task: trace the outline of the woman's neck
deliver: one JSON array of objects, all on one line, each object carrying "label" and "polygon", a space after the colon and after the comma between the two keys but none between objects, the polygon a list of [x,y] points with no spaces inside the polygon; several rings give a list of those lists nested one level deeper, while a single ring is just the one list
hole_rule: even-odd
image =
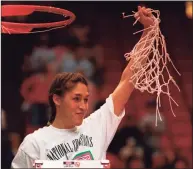
[{"label": "woman's neck", "polygon": [[52,124],[53,127],[61,129],[71,129],[75,127],[75,125],[74,125],[71,123],[70,123],[69,119],[68,121],[62,120],[65,118],[62,118],[56,117]]}]

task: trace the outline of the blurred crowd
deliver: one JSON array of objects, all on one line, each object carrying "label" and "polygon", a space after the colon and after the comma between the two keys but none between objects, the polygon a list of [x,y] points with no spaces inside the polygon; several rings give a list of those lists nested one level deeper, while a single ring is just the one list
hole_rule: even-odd
[{"label": "blurred crowd", "polygon": [[138,168],[151,169],[149,168],[158,169],[169,169],[171,168],[176,169],[189,168],[190,166],[189,162],[185,156],[181,154],[180,149],[174,143],[171,147],[164,148],[165,145],[162,145],[162,139],[167,131],[167,126],[164,122],[163,117],[162,118],[163,122],[159,122],[157,126],[155,124],[156,115],[155,111],[156,107],[156,102],[151,100],[152,101],[147,102],[145,115],[142,117],[140,121],[136,120],[135,116],[128,115],[124,126],[119,129],[114,138],[109,148],[108,153],[108,157],[111,161],[112,168],[127,168],[134,169]]},{"label": "blurred crowd", "polygon": [[[106,69],[104,62],[104,47],[100,44],[96,44],[89,39],[89,33],[92,31],[88,25],[74,25],[69,29],[67,34],[64,39],[57,40],[57,44],[51,45],[49,34],[45,33],[39,34],[39,42],[35,44],[31,53],[24,56],[24,62],[22,67],[24,78],[20,89],[20,93],[23,99],[21,110],[25,115],[25,125],[26,127],[24,136],[32,132],[37,129],[46,125],[49,119],[50,113],[48,102],[48,91],[51,83],[56,73],[65,72],[80,72],[85,75],[89,82],[91,96],[89,100],[89,111],[88,115],[101,106],[104,102],[108,92],[111,90],[107,88],[105,75]],[[135,113],[127,113],[124,125],[120,127],[110,145],[107,153],[107,157],[111,162],[111,168],[138,168],[151,169],[149,168],[159,169],[172,168],[177,169],[190,167],[190,163],[180,152],[180,148],[174,145],[165,150],[162,148],[161,141],[164,134],[167,129],[167,125],[163,121],[159,123],[157,127],[155,126],[156,112],[155,114],[156,104],[155,99],[147,101],[144,116],[139,120],[135,118]],[[2,165],[4,169],[8,169],[15,154],[23,138],[17,132],[9,129],[6,118],[7,111],[2,108],[2,154],[5,154],[2,158]]]}]

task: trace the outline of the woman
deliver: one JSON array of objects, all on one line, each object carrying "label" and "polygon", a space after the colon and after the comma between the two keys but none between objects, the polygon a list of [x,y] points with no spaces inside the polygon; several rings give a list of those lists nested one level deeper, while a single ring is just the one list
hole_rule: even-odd
[{"label": "woman", "polygon": [[[44,127],[27,136],[22,143],[12,163],[12,168],[31,168],[34,161],[38,159],[45,160],[69,160],[73,159],[80,160],[88,159],[93,160],[100,160],[105,158],[106,151],[110,143],[113,138],[118,126],[125,114],[124,107],[128,100],[134,88],[132,84],[128,81],[132,75],[130,69],[132,59],[123,72],[121,79],[118,86],[110,96],[106,100],[105,104],[88,117],[84,119],[86,113],[88,109],[88,101],[89,93],[87,83],[85,79],[81,74],[75,73],[63,73],[56,76],[51,86],[49,93],[49,100],[52,110],[52,115],[50,120],[51,126]],[[153,20],[149,16],[148,9],[138,7],[138,15],[136,18],[140,17],[140,21],[144,26],[146,28],[153,24]],[[142,36],[144,36],[147,32],[145,30]]]}]

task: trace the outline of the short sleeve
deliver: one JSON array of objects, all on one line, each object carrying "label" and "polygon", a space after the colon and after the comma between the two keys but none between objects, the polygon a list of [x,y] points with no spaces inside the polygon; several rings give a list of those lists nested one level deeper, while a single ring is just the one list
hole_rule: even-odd
[{"label": "short sleeve", "polygon": [[17,153],[12,162],[11,167],[12,168],[33,168],[33,165],[34,159],[27,155],[23,150],[19,149]]},{"label": "short sleeve", "polygon": [[100,125],[102,127],[100,127],[102,131],[99,132],[102,132],[102,138],[101,138],[103,142],[103,150],[106,151],[114,136],[121,121],[125,114],[125,108],[123,111],[120,116],[117,116],[114,111],[114,106],[111,94],[106,100],[106,101],[99,109],[89,116],[87,120],[91,122],[93,124],[95,124],[95,128],[96,127]]},{"label": "short sleeve", "polygon": [[33,168],[33,163],[34,161],[39,159],[39,149],[35,141],[35,140],[31,134],[27,136],[26,136],[24,140],[21,144],[11,164],[12,168]]}]

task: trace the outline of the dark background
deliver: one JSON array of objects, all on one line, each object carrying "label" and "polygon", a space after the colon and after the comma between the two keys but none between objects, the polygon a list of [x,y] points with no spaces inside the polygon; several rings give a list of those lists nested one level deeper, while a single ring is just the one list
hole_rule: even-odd
[{"label": "dark background", "polygon": [[[69,10],[73,12],[77,17],[75,21],[72,25],[75,24],[89,25],[91,29],[90,39],[95,43],[100,43],[104,47],[106,68],[111,66],[107,64],[112,60],[118,60],[121,64],[123,66],[116,71],[122,70],[126,64],[123,56],[127,52],[129,52],[140,38],[141,34],[133,35],[133,33],[143,28],[139,23],[134,26],[131,25],[136,21],[132,18],[122,19],[122,12],[126,12],[126,14],[132,14],[132,11],[137,11],[137,5],[141,5],[141,2],[104,2],[94,2],[96,1],[84,2],[37,2],[14,2],[17,4],[28,4],[49,5]],[[2,34],[1,73],[1,93],[2,108],[6,110],[10,130],[18,132],[23,136],[25,129],[25,116],[21,113],[20,109],[23,99],[20,94],[19,90],[24,77],[21,67],[24,61],[24,55],[31,52],[33,46],[38,42],[39,34],[16,35]],[[193,33],[192,35],[193,26],[192,19],[188,19],[185,13],[185,2],[150,2],[144,1],[142,4],[150,8],[160,10],[161,16],[161,21],[160,28],[166,40],[168,52],[173,61],[182,74],[181,77],[174,75],[176,78],[182,89],[181,96],[187,110],[192,112],[192,99],[186,97],[189,92],[185,92],[182,85],[187,83],[192,84],[191,78],[192,74],[192,57],[193,49],[192,45]],[[48,22],[62,19],[62,17],[54,15],[50,15],[42,13],[39,13],[29,18],[29,22]],[[48,32],[51,37],[52,46],[65,39],[65,34],[68,28],[63,28]],[[7,2],[3,1],[2,4],[12,4],[13,2]],[[119,80],[115,79],[115,85]]]}]

